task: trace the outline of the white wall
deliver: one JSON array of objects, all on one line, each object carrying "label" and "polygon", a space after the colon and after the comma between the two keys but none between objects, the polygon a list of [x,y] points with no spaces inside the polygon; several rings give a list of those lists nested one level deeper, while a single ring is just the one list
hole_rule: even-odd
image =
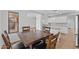
[{"label": "white wall", "polygon": [[20,16],[19,24],[19,30],[22,31],[22,26],[26,26],[35,27],[36,25],[36,18],[37,14],[30,12],[29,13],[25,11],[21,11],[20,14],[19,18]]},{"label": "white wall", "polygon": [[2,30],[1,27],[1,11],[0,13],[0,35]]},{"label": "white wall", "polygon": [[0,47],[1,49],[2,40],[1,35],[2,31],[1,20],[1,11],[0,13]]},{"label": "white wall", "polygon": [[41,19],[43,20],[41,20],[42,24],[46,24],[47,26],[48,22],[48,16],[44,15],[43,14]]},{"label": "white wall", "polygon": [[36,30],[42,30],[42,25],[41,21],[42,19],[41,15],[37,15],[36,18]]},{"label": "white wall", "polygon": [[7,30],[8,32],[8,26],[7,28],[8,24],[7,21],[8,23],[8,17],[7,13],[8,15],[7,11],[0,11],[0,22],[1,20],[0,25],[0,49],[3,44],[4,43],[2,39],[1,35],[4,30]]},{"label": "white wall", "polygon": [[8,11],[1,11],[1,20],[2,32],[5,30],[7,30],[8,33]]},{"label": "white wall", "polygon": [[75,24],[76,15],[69,15],[71,16],[67,16],[68,23],[68,27],[71,28],[73,28],[74,30]]}]

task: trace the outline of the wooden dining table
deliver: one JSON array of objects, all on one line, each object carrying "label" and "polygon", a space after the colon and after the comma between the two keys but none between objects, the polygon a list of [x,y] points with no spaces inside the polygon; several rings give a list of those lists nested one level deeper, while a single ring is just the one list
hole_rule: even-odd
[{"label": "wooden dining table", "polygon": [[32,45],[36,42],[40,41],[41,40],[45,40],[45,38],[46,38],[51,34],[43,31],[37,30],[35,32],[31,31],[26,32],[22,32],[18,33],[18,35],[26,48],[28,45],[31,49],[32,47]]}]

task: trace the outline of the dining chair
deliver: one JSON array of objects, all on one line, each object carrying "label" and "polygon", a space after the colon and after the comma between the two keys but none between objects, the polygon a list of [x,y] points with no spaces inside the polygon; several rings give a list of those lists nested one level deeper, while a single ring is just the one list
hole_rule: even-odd
[{"label": "dining chair", "polygon": [[25,49],[30,47],[25,47],[23,43],[20,41],[15,42],[11,43],[8,35],[6,31],[5,30],[3,35],[2,33],[3,42],[4,40],[5,45],[2,46],[2,49],[11,49],[9,48],[16,49]]},{"label": "dining chair", "polygon": [[5,45],[2,46],[2,49],[8,49],[12,48],[11,45],[10,41],[9,41],[7,37],[6,39],[6,35],[5,37],[3,33],[2,35],[3,40],[5,44]]},{"label": "dining chair", "polygon": [[[47,37],[41,38],[40,41],[37,42],[33,44],[33,49],[46,49],[47,44],[46,43],[47,38],[48,40],[48,35]],[[52,33],[51,35],[53,35]]]},{"label": "dining chair", "polygon": [[[6,30],[5,29],[4,34],[8,39],[10,42],[10,39],[8,34]],[[21,40],[17,40],[19,41],[12,42],[12,44],[19,42]]]},{"label": "dining chair", "polygon": [[43,31],[46,32],[50,33],[50,27],[45,27],[44,26]]},{"label": "dining chair", "polygon": [[46,41],[47,45],[46,48],[49,49],[55,49],[56,48],[56,44],[60,33],[59,31],[56,35],[50,35],[47,42]]},{"label": "dining chair", "polygon": [[30,31],[30,26],[23,26],[22,29],[23,33],[25,31]]},{"label": "dining chair", "polygon": [[36,27],[33,27],[29,29],[32,30],[30,31],[36,32]]}]

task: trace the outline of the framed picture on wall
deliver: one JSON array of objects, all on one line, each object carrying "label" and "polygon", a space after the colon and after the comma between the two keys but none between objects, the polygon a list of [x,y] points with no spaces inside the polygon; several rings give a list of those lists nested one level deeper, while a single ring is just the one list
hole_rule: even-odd
[{"label": "framed picture on wall", "polygon": [[16,12],[9,11],[8,14],[8,32],[10,33],[14,33],[19,31],[19,14],[20,13]]}]

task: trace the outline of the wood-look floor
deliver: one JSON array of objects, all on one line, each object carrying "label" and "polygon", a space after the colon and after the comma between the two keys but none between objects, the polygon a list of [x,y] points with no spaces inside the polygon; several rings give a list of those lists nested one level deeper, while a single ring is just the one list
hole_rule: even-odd
[{"label": "wood-look floor", "polygon": [[74,30],[73,29],[69,29],[67,34],[65,34],[61,33],[60,37],[58,43],[57,41],[56,49],[75,49],[75,41],[74,34]]}]

